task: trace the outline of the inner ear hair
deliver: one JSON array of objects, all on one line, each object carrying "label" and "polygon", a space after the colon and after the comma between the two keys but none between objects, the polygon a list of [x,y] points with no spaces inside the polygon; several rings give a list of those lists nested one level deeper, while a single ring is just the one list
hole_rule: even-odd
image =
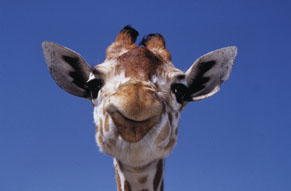
[{"label": "inner ear hair", "polygon": [[190,96],[190,101],[195,101],[207,98],[217,93],[220,89],[221,84],[228,79],[237,53],[237,49],[234,45],[216,50],[204,55],[197,59],[191,67],[187,70],[186,75],[187,87],[188,85]]},{"label": "inner ear hair", "polygon": [[44,56],[50,72],[55,81],[61,88],[67,92],[76,96],[87,98],[88,97],[86,87],[87,89],[86,83],[89,77],[89,75],[92,69],[80,55],[74,51],[62,46],[55,43],[49,42],[43,42],[42,45]]},{"label": "inner ear hair", "polygon": [[[190,94],[194,94],[197,92],[198,92],[204,88],[205,88],[205,84],[211,79],[207,76],[205,76],[205,73],[215,66],[216,62],[217,61],[212,60],[210,61],[204,62],[199,64],[198,67],[194,68],[191,72],[190,76],[187,80],[187,82]],[[202,91],[201,93],[203,93]]]}]

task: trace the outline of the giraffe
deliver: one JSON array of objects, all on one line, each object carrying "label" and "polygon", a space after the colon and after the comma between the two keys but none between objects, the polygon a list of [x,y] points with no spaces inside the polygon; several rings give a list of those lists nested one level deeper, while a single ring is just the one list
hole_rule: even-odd
[{"label": "giraffe", "polygon": [[221,83],[228,80],[237,52],[237,47],[231,46],[213,51],[198,58],[185,73],[174,66],[171,60],[171,55],[166,48],[164,37],[160,34],[150,34],[144,37],[138,47],[135,43],[139,32],[130,26],[125,26],[119,33],[113,43],[107,48],[105,61],[91,68],[77,52],[51,42],[43,42],[42,47],[45,59],[51,74],[58,86],[70,94],[88,99],[92,104],[94,109],[93,114],[96,131],[96,141],[101,151],[113,157],[117,187],[117,191],[164,191],[164,161],[176,144],[180,114],[184,107],[190,102],[204,99],[213,95],[219,91]]}]

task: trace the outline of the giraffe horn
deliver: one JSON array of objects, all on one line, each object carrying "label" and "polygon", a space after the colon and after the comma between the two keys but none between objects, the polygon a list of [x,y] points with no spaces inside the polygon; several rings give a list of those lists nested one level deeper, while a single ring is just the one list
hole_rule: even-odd
[{"label": "giraffe horn", "polygon": [[156,34],[150,34],[144,37],[140,43],[140,45],[142,45],[144,46],[153,52],[158,55],[165,61],[171,61],[171,56],[169,52],[166,48],[165,41],[162,35],[158,33],[154,33]]},{"label": "giraffe horn", "polygon": [[124,50],[129,50],[137,46],[134,44],[138,35],[139,35],[138,31],[131,27],[132,26],[127,25],[120,31],[115,40],[107,49],[106,54],[106,59],[112,59],[116,58],[120,56],[120,52],[124,52],[121,50],[126,49]]},{"label": "giraffe horn", "polygon": [[120,31],[115,40],[115,42],[119,42],[125,45],[129,45],[135,43],[136,39],[139,34],[138,31],[137,31],[133,28],[130,26],[128,25],[126,26]]}]

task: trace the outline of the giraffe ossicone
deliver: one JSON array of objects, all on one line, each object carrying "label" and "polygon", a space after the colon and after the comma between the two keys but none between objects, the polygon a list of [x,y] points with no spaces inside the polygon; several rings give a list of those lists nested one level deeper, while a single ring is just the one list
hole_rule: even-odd
[{"label": "giraffe ossicone", "polygon": [[188,102],[204,99],[213,95],[219,91],[221,83],[228,79],[237,53],[237,48],[232,46],[213,51],[197,59],[191,67],[185,72],[178,69],[172,64],[170,52],[166,49],[164,38],[159,34],[151,34],[143,38],[139,47],[134,44],[139,33],[130,26],[126,26],[120,31],[115,40],[107,49],[105,61],[93,67],[89,66],[83,58],[77,53],[60,45],[50,42],[43,42],[42,47],[46,62],[53,78],[62,89],[73,95],[89,99],[94,107],[94,120],[96,128],[96,140],[101,151],[113,157],[116,175],[117,187],[118,191],[142,191],[163,190],[163,174],[164,160],[169,154],[176,143],[178,131],[178,124],[180,113]]}]

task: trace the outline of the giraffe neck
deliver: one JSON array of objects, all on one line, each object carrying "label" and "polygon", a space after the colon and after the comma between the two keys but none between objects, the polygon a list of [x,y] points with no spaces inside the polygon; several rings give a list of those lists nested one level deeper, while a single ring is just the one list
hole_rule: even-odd
[{"label": "giraffe neck", "polygon": [[139,168],[129,166],[122,163],[115,158],[114,159],[114,164],[116,176],[117,186],[117,190],[120,191],[163,191],[163,178],[164,160],[162,159],[155,161],[154,161],[143,167],[137,167]]}]

